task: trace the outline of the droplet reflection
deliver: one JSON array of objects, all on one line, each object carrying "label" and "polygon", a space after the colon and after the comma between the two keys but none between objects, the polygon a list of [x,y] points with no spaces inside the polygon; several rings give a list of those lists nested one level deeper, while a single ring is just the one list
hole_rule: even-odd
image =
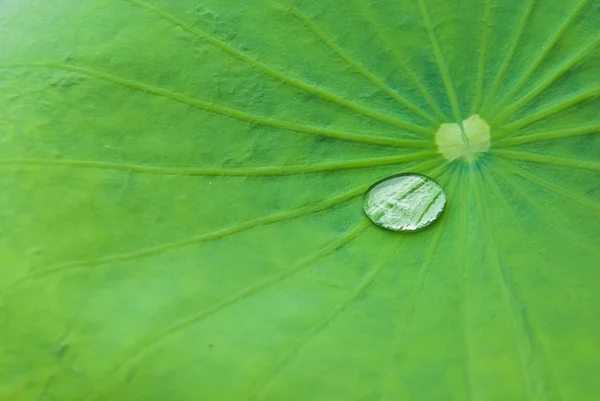
[{"label": "droplet reflection", "polygon": [[422,229],[430,225],[441,216],[446,204],[446,196],[440,185],[432,179],[424,175],[412,173],[405,173],[386,178],[372,185],[365,194],[363,208],[365,213],[374,224],[390,230],[399,231],[414,231]]}]

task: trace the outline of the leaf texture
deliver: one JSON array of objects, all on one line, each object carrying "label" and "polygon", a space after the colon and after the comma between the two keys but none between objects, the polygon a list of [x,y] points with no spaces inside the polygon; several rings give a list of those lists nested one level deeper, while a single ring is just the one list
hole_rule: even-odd
[{"label": "leaf texture", "polygon": [[[0,393],[1,400],[348,401],[435,400],[596,400],[600,390],[600,286],[598,282],[600,219],[600,2],[596,0],[378,0],[205,0],[201,2],[157,0],[10,0],[0,3]],[[362,195],[375,181],[404,171],[428,174],[446,188],[447,211],[432,228],[415,234],[398,234],[375,227],[362,212]],[[447,160],[438,151],[434,136],[442,124],[460,124],[474,114],[490,126],[491,146],[472,163],[463,159]]]}]

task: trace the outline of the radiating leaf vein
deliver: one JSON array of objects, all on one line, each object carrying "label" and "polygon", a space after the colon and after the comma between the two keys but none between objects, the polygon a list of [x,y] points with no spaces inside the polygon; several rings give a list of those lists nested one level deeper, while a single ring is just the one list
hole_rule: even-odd
[{"label": "radiating leaf vein", "polygon": [[583,126],[569,129],[546,132],[536,133],[528,135],[513,136],[508,138],[502,138],[495,142],[494,143],[494,147],[501,147],[499,148],[507,147],[529,143],[532,143],[551,140],[560,139],[581,135],[588,135],[600,133],[600,125],[596,125],[594,126]]},{"label": "radiating leaf vein", "polygon": [[[377,76],[366,69],[363,65],[356,61],[349,55],[338,45],[327,37],[324,32],[320,29],[289,0],[286,0],[289,4],[294,15],[299,19],[326,45],[336,53],[339,57],[358,71],[378,87],[412,112],[433,124],[434,126],[438,124],[438,121],[420,108],[399,94]],[[409,131],[416,132],[420,132],[430,136],[434,133],[430,131],[426,130],[423,131],[422,127],[411,125]]]},{"label": "radiating leaf vein", "polygon": [[516,112],[528,104],[540,94],[568,72],[574,67],[586,56],[593,50],[597,48],[600,41],[600,34],[595,36],[593,40],[586,44],[580,51],[560,65],[555,70],[550,73],[540,82],[538,86],[531,90],[518,100],[512,103],[509,107],[505,107],[504,111],[497,116],[494,121],[494,125],[501,125]]},{"label": "radiating leaf vein", "polygon": [[334,308],[320,324],[314,327],[303,336],[288,350],[282,356],[271,371],[267,373],[265,380],[259,381],[254,389],[251,390],[250,395],[246,401],[253,401],[271,385],[290,362],[297,354],[309,341],[320,333],[345,311],[348,307],[362,296],[384,270],[395,253],[396,253],[405,237],[399,236],[377,264],[353,292]]},{"label": "radiating leaf vein", "polygon": [[493,82],[485,100],[483,107],[483,111],[487,112],[496,95],[497,91],[504,79],[504,77],[508,70],[518,47],[521,42],[521,39],[525,31],[536,5],[536,0],[529,0],[527,7],[520,22],[515,34],[515,38],[512,42],[507,55],[506,55],[497,75]]},{"label": "radiating leaf vein", "polygon": [[332,94],[315,86],[303,82],[297,79],[289,77],[276,71],[259,61],[208,34],[197,29],[167,12],[140,0],[122,0],[157,15],[189,32],[194,36],[201,40],[205,40],[215,46],[282,82],[287,84],[314,94],[328,101],[353,111],[384,123],[408,130],[410,132],[421,133],[425,133],[423,127],[417,127],[419,131],[411,131],[410,128],[416,128],[406,122],[392,116],[378,112]]},{"label": "radiating leaf vein", "polygon": [[[494,233],[498,231],[498,227],[492,227],[492,222],[485,224],[484,232],[487,257],[496,267],[501,284],[504,301],[508,312],[513,323],[513,327],[522,369],[530,399],[534,399],[541,394],[543,398],[552,397],[549,399],[562,399],[556,380],[550,366],[547,362],[547,358],[539,340],[524,303],[515,284],[510,271],[501,260],[499,252],[497,239]],[[479,199],[480,204],[487,210],[492,210],[484,190],[483,177],[487,178],[487,182],[503,205],[508,209],[511,209],[504,195],[500,192],[491,175],[485,173],[486,166],[482,164],[480,173],[477,180]],[[541,360],[541,366],[532,362],[537,359]],[[526,352],[528,348],[532,353],[529,357]],[[547,392],[550,391],[556,393],[552,395]],[[546,374],[545,369],[551,370]],[[523,344],[522,338],[527,344]],[[557,394],[559,398],[554,398]]]},{"label": "radiating leaf vein", "polygon": [[[398,380],[394,375],[394,360],[397,356],[401,346],[406,345],[405,341],[407,334],[411,331],[412,318],[417,305],[421,298],[422,292],[426,284],[429,275],[431,263],[439,245],[441,236],[445,228],[447,219],[442,218],[427,248],[423,257],[415,287],[411,294],[408,308],[403,313],[396,316],[394,327],[394,336],[395,340],[392,345],[392,348],[388,355],[382,375],[383,381],[379,401],[385,400],[390,391],[390,389]],[[454,197],[454,191],[456,187],[456,180],[453,180],[448,190]],[[402,325],[400,320],[403,320]]]},{"label": "radiating leaf vein", "polygon": [[461,315],[460,325],[463,332],[463,342],[462,347],[464,348],[465,356],[463,369],[467,385],[467,400],[473,400],[473,390],[476,384],[473,382],[472,365],[473,356],[472,343],[471,323],[468,312],[469,305],[468,304],[470,287],[469,282],[470,276],[467,258],[470,252],[468,239],[473,237],[468,235],[468,216],[467,212],[469,208],[469,180],[470,176],[467,165],[458,165],[459,172],[458,177],[460,181],[460,204],[458,235],[462,240],[459,244],[458,248],[456,264],[459,275],[457,279],[460,284],[459,307],[459,311]]},{"label": "radiating leaf vein", "polygon": [[397,65],[401,66],[404,73],[410,80],[413,86],[420,91],[423,97],[434,110],[441,121],[447,121],[448,118],[441,109],[439,105],[434,99],[429,91],[423,83],[423,79],[417,75],[407,62],[408,57],[405,55],[400,53],[398,49],[398,43],[394,42],[387,33],[389,31],[381,29],[374,12],[372,9],[372,4],[367,1],[369,0],[363,0],[360,4],[365,15],[369,20],[372,29],[384,43],[385,47],[392,55]]},{"label": "radiating leaf vein", "polygon": [[479,59],[477,71],[477,77],[475,81],[476,88],[475,89],[475,99],[472,107],[471,114],[477,114],[479,110],[479,107],[483,98],[483,92],[485,72],[487,52],[489,44],[493,15],[492,8],[492,0],[487,0],[483,22],[483,26],[479,54]]},{"label": "radiating leaf vein", "polygon": [[[587,4],[589,0],[582,0],[563,23],[547,45],[543,47],[543,52],[535,60],[533,64],[519,79],[519,80],[505,97],[503,101],[502,100],[497,108],[502,109],[506,106],[506,103],[512,100],[519,90],[521,90],[545,59],[551,52],[567,30],[576,19]],[[496,120],[494,123],[497,124]]]},{"label": "radiating leaf vein", "polygon": [[310,134],[353,142],[401,147],[421,147],[422,141],[371,136],[327,129],[299,124],[255,115],[235,109],[217,105],[170,90],[153,86],[93,69],[66,64],[47,62],[36,62],[34,63],[15,63],[0,65],[0,67],[35,67],[52,68],[74,72],[99,79],[137,91],[167,98],[185,105],[246,122],[302,133]]},{"label": "radiating leaf vein", "polygon": [[[347,234],[335,239],[316,251],[311,255],[288,268],[251,286],[224,300],[207,308],[204,308],[197,313],[172,325],[166,329],[145,336],[127,349],[114,365],[105,373],[104,377],[98,383],[103,384],[112,376],[116,375],[141,354],[151,349],[160,342],[173,335],[201,322],[207,318],[264,290],[296,274],[336,251],[353,240],[368,227],[373,225],[368,221],[363,221]],[[101,390],[101,386],[97,384],[82,400],[92,399]]]},{"label": "radiating leaf vein", "polygon": [[337,195],[313,204],[256,218],[225,228],[179,240],[162,244],[132,252],[105,256],[97,259],[77,261],[64,263],[54,267],[48,268],[24,277],[1,289],[5,290],[9,287],[13,287],[25,282],[77,268],[128,261],[147,257],[192,245],[227,237],[250,229],[310,215],[331,209],[338,205],[356,198],[364,193],[370,187],[366,185],[354,189],[341,195]]},{"label": "radiating leaf vein", "polygon": [[463,121],[457,97],[452,79],[436,33],[433,26],[427,7],[425,0],[419,0],[419,5],[422,16],[429,35],[430,40],[434,51],[435,56],[450,102],[452,106],[453,114],[456,124]]},{"label": "radiating leaf vein", "polygon": [[405,163],[414,161],[438,159],[439,155],[435,152],[416,152],[397,156],[357,159],[357,160],[282,166],[268,166],[237,168],[217,167],[213,168],[193,167],[163,167],[88,160],[48,159],[0,159],[0,166],[31,166],[85,168],[122,171],[143,174],[189,176],[233,176],[237,177],[244,176],[281,176],[342,171],[354,169],[370,168]]},{"label": "radiating leaf vein", "polygon": [[497,175],[502,177],[503,181],[513,187],[516,193],[517,193],[529,203],[533,208],[537,210],[542,217],[547,221],[549,227],[553,227],[558,224],[560,228],[559,230],[567,235],[571,239],[573,244],[586,250],[600,261],[600,249],[598,249],[597,245],[590,243],[588,238],[577,234],[577,231],[570,227],[570,222],[565,218],[564,218],[562,213],[553,213],[549,216],[548,208],[541,205],[534,197],[529,194],[524,186],[515,179],[510,176],[500,168],[494,169],[494,171]]},{"label": "radiating leaf vein", "polygon": [[600,163],[590,161],[573,159],[563,158],[555,156],[549,156],[528,152],[523,152],[519,151],[494,149],[490,151],[491,154],[511,159],[515,159],[530,162],[550,165],[560,167],[571,167],[591,170],[600,171]]},{"label": "radiating leaf vein", "polygon": [[493,136],[494,140],[501,138],[518,130],[548,117],[561,112],[586,101],[597,97],[600,93],[600,88],[594,88],[594,89],[581,93],[577,94],[573,97],[552,105],[545,106],[536,113],[515,121],[505,126]]},{"label": "radiating leaf vein", "polygon": [[597,213],[600,218],[600,204],[582,195],[566,189],[560,186],[542,178],[535,174],[530,173],[525,170],[514,165],[514,164],[501,159],[497,159],[494,161],[507,171],[520,176],[527,180],[528,180],[553,193],[563,196],[580,204],[588,207]]}]

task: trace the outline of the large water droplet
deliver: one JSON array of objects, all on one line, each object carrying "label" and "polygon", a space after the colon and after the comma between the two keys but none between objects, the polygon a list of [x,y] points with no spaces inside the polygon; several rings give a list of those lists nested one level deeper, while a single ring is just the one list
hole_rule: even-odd
[{"label": "large water droplet", "polygon": [[399,231],[413,231],[423,229],[431,224],[441,216],[446,204],[446,196],[440,185],[432,179],[424,175],[412,173],[406,173],[389,177],[379,181],[370,187],[365,194],[363,208],[370,220],[377,225],[390,230]]}]

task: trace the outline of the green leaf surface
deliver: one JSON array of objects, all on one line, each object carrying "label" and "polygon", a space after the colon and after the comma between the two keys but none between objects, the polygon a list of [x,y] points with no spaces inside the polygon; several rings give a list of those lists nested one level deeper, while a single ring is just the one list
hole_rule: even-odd
[{"label": "green leaf surface", "polygon": [[[598,400],[600,366],[600,135],[600,2],[596,0],[199,0],[2,0],[0,8],[0,399],[24,401],[102,400],[193,401]],[[419,172],[435,178],[445,189],[449,203],[440,221],[425,231],[409,234],[386,231],[373,225],[362,212],[362,194],[378,179],[404,172]],[[461,124],[474,114],[480,116],[479,133],[463,133],[462,138],[491,136],[489,151],[449,161],[438,150],[435,135],[443,124]]]}]

